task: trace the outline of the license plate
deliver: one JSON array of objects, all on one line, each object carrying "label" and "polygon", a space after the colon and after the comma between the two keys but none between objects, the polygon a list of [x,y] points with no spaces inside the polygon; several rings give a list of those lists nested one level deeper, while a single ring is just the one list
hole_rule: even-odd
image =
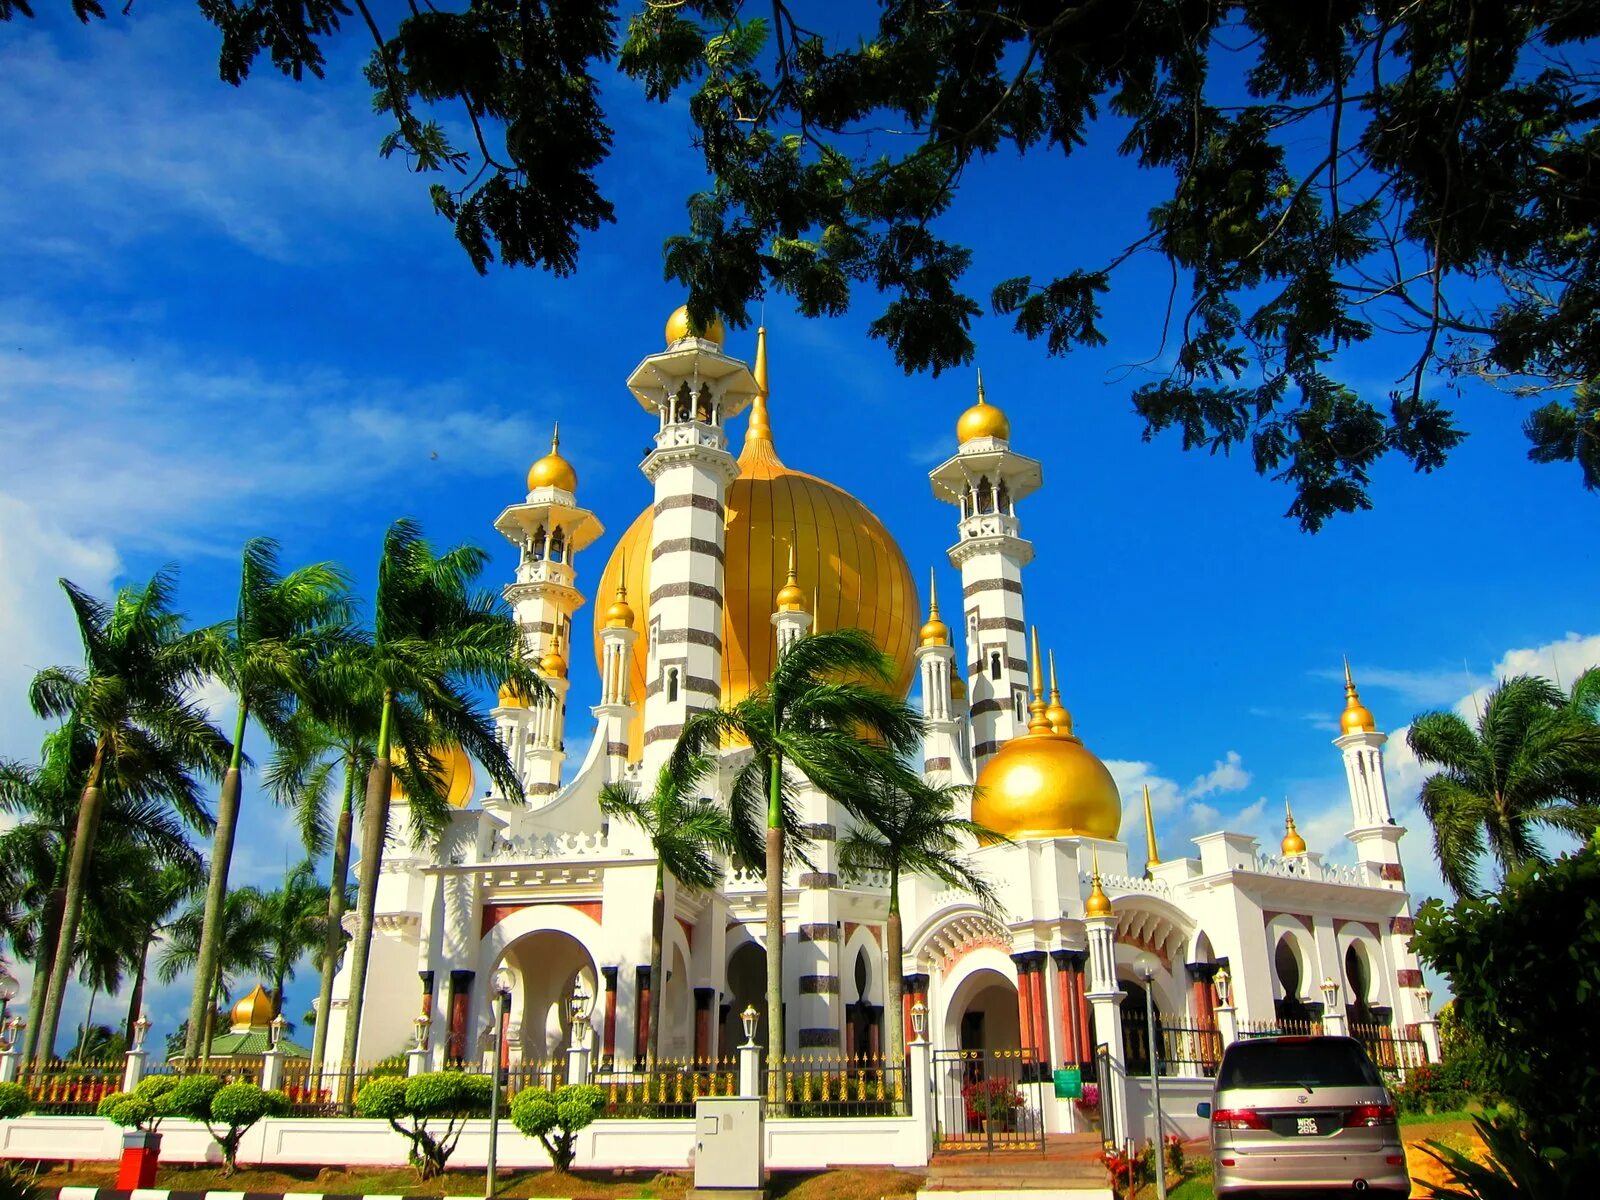
[{"label": "license plate", "polygon": [[1296,1135],[1317,1135],[1319,1131],[1317,1119],[1313,1117],[1297,1117],[1296,1122]]}]

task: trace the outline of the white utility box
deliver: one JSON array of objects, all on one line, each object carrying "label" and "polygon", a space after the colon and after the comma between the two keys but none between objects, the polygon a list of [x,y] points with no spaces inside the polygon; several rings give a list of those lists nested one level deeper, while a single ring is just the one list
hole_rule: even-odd
[{"label": "white utility box", "polygon": [[764,1102],[761,1098],[739,1097],[703,1097],[696,1101],[695,1134],[695,1190],[760,1190],[763,1185],[764,1151]]}]

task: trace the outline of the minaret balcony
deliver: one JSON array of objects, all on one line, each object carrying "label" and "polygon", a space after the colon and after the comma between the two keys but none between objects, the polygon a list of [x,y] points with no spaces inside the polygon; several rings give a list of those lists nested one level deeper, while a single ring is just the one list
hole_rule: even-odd
[{"label": "minaret balcony", "polygon": [[520,563],[516,570],[516,584],[551,584],[562,587],[570,587],[572,583],[572,565],[566,561],[559,562],[548,559],[536,560],[529,558]]},{"label": "minaret balcony", "polygon": [[659,431],[654,440],[657,451],[693,447],[703,447],[714,450],[724,450],[726,443],[725,433],[720,426],[700,421],[690,421],[666,425]]},{"label": "minaret balcony", "polygon": [[958,525],[960,539],[965,540],[981,538],[1020,538],[1020,521],[1016,516],[1006,513],[992,512],[978,514],[961,521]]}]

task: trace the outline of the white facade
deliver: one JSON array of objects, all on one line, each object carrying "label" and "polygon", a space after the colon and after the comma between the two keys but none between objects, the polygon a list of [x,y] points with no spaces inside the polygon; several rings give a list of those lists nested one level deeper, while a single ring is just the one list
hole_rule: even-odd
[{"label": "white facade", "polygon": [[[494,716],[527,782],[527,804],[492,796],[456,813],[437,847],[412,847],[402,834],[392,838],[383,867],[359,1059],[378,1060],[407,1048],[426,1009],[430,1062],[479,1056],[492,1018],[487,981],[502,962],[514,979],[508,1053],[515,1059],[557,1061],[570,1043],[567,999],[578,984],[595,1000],[591,1022],[595,1067],[632,1068],[641,1054],[655,864],[640,832],[602,820],[599,789],[618,778],[647,787],[688,712],[719,703],[723,676],[724,504],[740,466],[728,451],[727,421],[765,392],[764,363],[753,376],[715,340],[688,336],[643,361],[627,382],[657,427],[642,469],[654,485],[650,594],[615,598],[631,611],[601,631],[602,694],[593,699],[598,732],[563,778],[566,661],[578,644],[571,616],[582,602],[572,557],[600,535],[599,521],[562,488],[536,488],[495,523],[524,553],[508,592],[532,655],[560,694],[556,706],[526,708],[505,695]],[[999,914],[916,877],[903,883],[904,961],[884,963],[885,881],[840,876],[834,840],[847,818],[829,799],[803,787],[799,796],[814,838],[810,864],[785,877],[785,1022],[789,1051],[878,1056],[883,1043],[885,971],[896,970],[926,1007],[937,1076],[940,1049],[1017,1047],[1039,1067],[1092,1062],[1103,1045],[1122,1114],[1141,1104],[1123,1069],[1141,1053],[1123,1045],[1124,999],[1144,996],[1131,963],[1145,949],[1160,958],[1153,994],[1164,1021],[1198,1030],[1314,1019],[1329,999],[1326,1028],[1386,1024],[1398,1034],[1427,1019],[1416,960],[1407,948],[1411,911],[1383,777],[1383,741],[1350,684],[1339,751],[1348,771],[1357,867],[1328,866],[1317,851],[1279,854],[1255,835],[1219,831],[1195,839],[1192,852],[1134,877],[1123,841],[1075,833],[972,848],[972,862],[999,886]],[[929,721],[926,771],[935,782],[971,782],[1006,742],[1028,735],[1030,692],[1023,577],[1033,549],[1020,535],[1019,503],[1044,485],[1040,463],[1016,453],[989,405],[988,424],[931,474],[935,493],[962,511],[945,609],[964,650],[965,684],[956,676],[959,648],[927,632],[914,656]],[[662,1056],[679,1059],[730,1058],[745,1005],[764,1006],[765,883],[757,873],[731,865],[717,894],[669,888]],[[811,614],[792,609],[768,626],[774,639],[810,628]],[[329,1045],[341,1046],[348,977],[339,975]],[[1078,1119],[1070,1103],[1046,1103],[1048,1128],[1069,1130]],[[629,663],[641,637],[648,655],[644,694],[630,684]],[[1215,976],[1226,965],[1232,1011],[1219,1014]],[[1088,909],[1097,869],[1110,914]],[[565,548],[559,561],[548,550],[559,527]],[[802,538],[800,590],[811,589]],[[398,804],[393,829],[409,826]]]}]

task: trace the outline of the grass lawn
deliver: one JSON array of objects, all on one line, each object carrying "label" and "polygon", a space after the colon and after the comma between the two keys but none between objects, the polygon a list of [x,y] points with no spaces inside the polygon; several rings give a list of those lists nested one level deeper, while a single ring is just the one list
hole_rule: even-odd
[{"label": "grass lawn", "polygon": [[[162,1189],[262,1192],[322,1192],[368,1194],[399,1194],[415,1196],[481,1195],[485,1177],[481,1171],[453,1171],[423,1184],[410,1169],[244,1168],[230,1178],[210,1167],[176,1166],[161,1168],[155,1185]],[[529,1197],[571,1197],[577,1200],[622,1200],[641,1196],[659,1200],[680,1200],[693,1184],[688,1172],[652,1171],[576,1171],[565,1177],[547,1172],[502,1172],[498,1194],[511,1200]],[[877,1200],[914,1195],[924,1182],[923,1174],[884,1168],[846,1168],[822,1172],[773,1172],[768,1194],[776,1200]],[[47,1190],[67,1186],[112,1187],[117,1173],[115,1163],[57,1165],[41,1173],[36,1182]]]}]

